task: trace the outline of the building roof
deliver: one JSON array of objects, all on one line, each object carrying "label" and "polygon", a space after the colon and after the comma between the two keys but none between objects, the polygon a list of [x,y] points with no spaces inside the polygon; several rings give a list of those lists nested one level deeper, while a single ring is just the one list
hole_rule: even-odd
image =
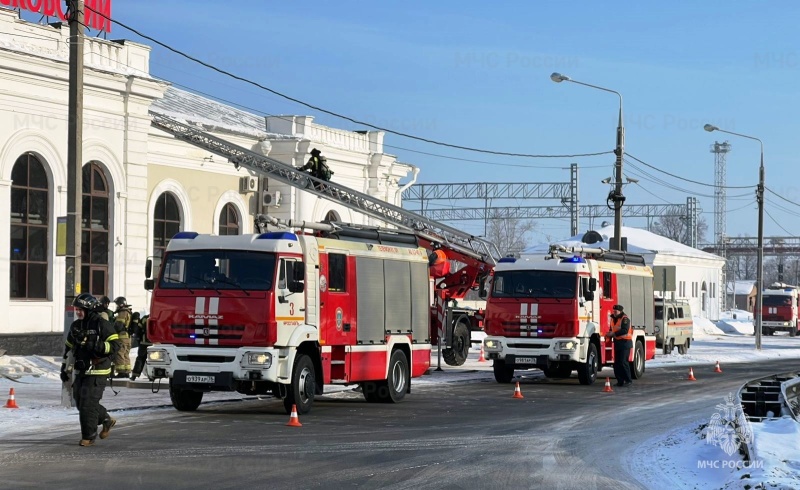
[{"label": "building roof", "polygon": [[755,292],[755,281],[749,280],[739,280],[727,284],[727,290],[728,294],[743,295],[747,295],[751,293]]},{"label": "building roof", "polygon": [[[643,229],[622,226],[623,237],[627,238],[628,252],[646,255],[669,255],[698,258],[710,260],[725,261],[722,257],[699,250]],[[596,231],[603,237],[603,241],[591,244],[582,243],[583,233],[565,240],[554,242],[568,247],[590,247],[610,249],[610,238],[613,234],[613,226],[606,226]],[[542,243],[525,250],[525,254],[547,252],[550,243]]]},{"label": "building roof", "polygon": [[151,106],[151,111],[174,119],[201,126],[207,130],[221,130],[227,132],[232,132],[254,137],[275,139],[282,138],[289,138],[293,136],[266,132],[266,122],[265,118],[170,85],[166,91],[163,98],[155,100]]}]

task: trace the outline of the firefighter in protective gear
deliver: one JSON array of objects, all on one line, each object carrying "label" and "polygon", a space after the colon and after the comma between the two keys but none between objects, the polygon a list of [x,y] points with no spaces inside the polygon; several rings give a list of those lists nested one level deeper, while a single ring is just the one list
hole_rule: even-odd
[{"label": "firefighter in protective gear", "polygon": [[147,338],[146,328],[149,315],[145,315],[135,323],[131,334],[138,339],[138,347],[136,359],[130,379],[135,380],[140,376],[143,370],[147,355],[146,351],[148,346],[152,345]]},{"label": "firefighter in protective gear", "polygon": [[119,336],[121,347],[114,358],[114,377],[119,378],[127,378],[130,376],[131,368],[130,354],[131,346],[129,331],[132,315],[131,308],[125,297],[118,297],[113,301],[117,306],[115,314],[114,328]]},{"label": "firefighter in protective gear", "polygon": [[113,324],[115,320],[114,317],[114,313],[109,307],[111,300],[106,296],[102,296],[99,300],[102,306],[102,308],[100,312],[100,316]]},{"label": "firefighter in protective gear", "polygon": [[618,387],[626,387],[632,384],[629,361],[628,361],[632,347],[633,330],[631,327],[629,318],[625,315],[624,310],[622,305],[617,304],[613,306],[613,311],[611,315],[611,329],[607,334],[607,338],[613,338],[614,342],[614,360],[613,367]]},{"label": "firefighter in protective gear", "polygon": [[313,177],[325,181],[330,181],[333,173],[328,166],[326,157],[322,156],[320,151],[315,148],[311,152],[311,156],[308,161],[300,170],[305,171],[309,171]]},{"label": "firefighter in protective gear", "polygon": [[116,422],[100,403],[106,384],[106,380],[111,372],[112,358],[120,348],[120,342],[112,324],[101,317],[102,306],[94,296],[84,293],[75,298],[73,305],[76,309],[76,320],[71,324],[65,344],[64,361],[61,366],[61,379],[65,382],[69,381],[66,363],[67,357],[71,350],[74,355],[74,368],[75,376],[72,388],[79,412],[82,437],[79,446],[92,446],[98,434],[98,425],[103,425],[99,437],[105,439]]}]

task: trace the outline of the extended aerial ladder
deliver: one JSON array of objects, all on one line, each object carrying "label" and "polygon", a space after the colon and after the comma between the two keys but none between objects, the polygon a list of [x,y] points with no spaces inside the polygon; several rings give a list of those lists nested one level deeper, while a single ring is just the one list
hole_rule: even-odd
[{"label": "extended aerial ladder", "polygon": [[[500,253],[493,243],[365,194],[335,183],[318,179],[299,169],[232,143],[170,117],[151,112],[153,126],[172,135],[178,139],[227,159],[238,168],[243,167],[275,180],[337,203],[343,206],[380,220],[401,230],[413,233],[419,239],[419,244],[431,253],[431,265],[444,260],[464,265],[451,273],[448,267],[436,268],[435,304],[432,313],[432,343],[441,342],[444,358],[448,364],[463,365],[470,342],[468,325],[474,326],[480,319],[462,309],[453,308],[452,302],[463,298],[470,289],[478,288],[482,291],[486,279],[493,270]],[[259,229],[270,221],[265,216],[256,216],[256,224]],[[302,223],[290,223],[290,226],[302,228]]]}]

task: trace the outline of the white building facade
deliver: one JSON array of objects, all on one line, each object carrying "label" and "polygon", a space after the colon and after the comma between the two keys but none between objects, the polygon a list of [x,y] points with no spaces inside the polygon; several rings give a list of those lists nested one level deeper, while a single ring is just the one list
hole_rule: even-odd
[{"label": "white building facade", "polygon": [[[254,215],[262,211],[281,218],[312,221],[331,219],[356,223],[372,222],[349,209],[307,193],[254,176],[220,158],[151,127],[151,111],[181,119],[226,140],[298,167],[307,161],[311,148],[321,149],[335,173],[333,181],[400,206],[400,180],[416,173],[416,169],[383,152],[383,132],[349,132],[315,124],[312,117],[286,116],[264,118],[178,89],[149,75],[149,47],[136,43],[86,38],[83,150],[82,291],[101,296],[125,296],[135,310],[147,310],[149,298],[143,287],[145,260],[160,256],[173,234],[183,230],[220,234],[252,233]],[[20,21],[16,12],[0,8],[0,312],[0,348],[11,354],[54,354],[61,344],[66,319],[64,257],[57,255],[57,222],[67,215],[68,28]],[[240,188],[244,177],[253,187]]]}]

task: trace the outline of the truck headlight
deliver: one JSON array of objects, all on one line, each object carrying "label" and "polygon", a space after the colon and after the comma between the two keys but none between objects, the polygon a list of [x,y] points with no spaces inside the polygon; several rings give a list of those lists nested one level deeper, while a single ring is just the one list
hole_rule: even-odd
[{"label": "truck headlight", "polygon": [[502,345],[500,341],[491,339],[484,340],[484,344],[487,349],[499,349],[503,346]]},{"label": "truck headlight", "polygon": [[153,350],[148,349],[147,354],[147,361],[152,364],[156,364],[169,363],[169,357],[168,353],[164,350],[159,349]]},{"label": "truck headlight", "polygon": [[558,343],[558,348],[561,350],[574,350],[577,345],[574,341],[564,341]]},{"label": "truck headlight", "polygon": [[271,367],[272,359],[272,355],[269,353],[247,352],[246,357],[247,364],[261,366],[265,369],[269,369]]},{"label": "truck headlight", "polygon": [[790,325],[789,324],[788,322],[783,322],[783,326],[785,327]]}]

